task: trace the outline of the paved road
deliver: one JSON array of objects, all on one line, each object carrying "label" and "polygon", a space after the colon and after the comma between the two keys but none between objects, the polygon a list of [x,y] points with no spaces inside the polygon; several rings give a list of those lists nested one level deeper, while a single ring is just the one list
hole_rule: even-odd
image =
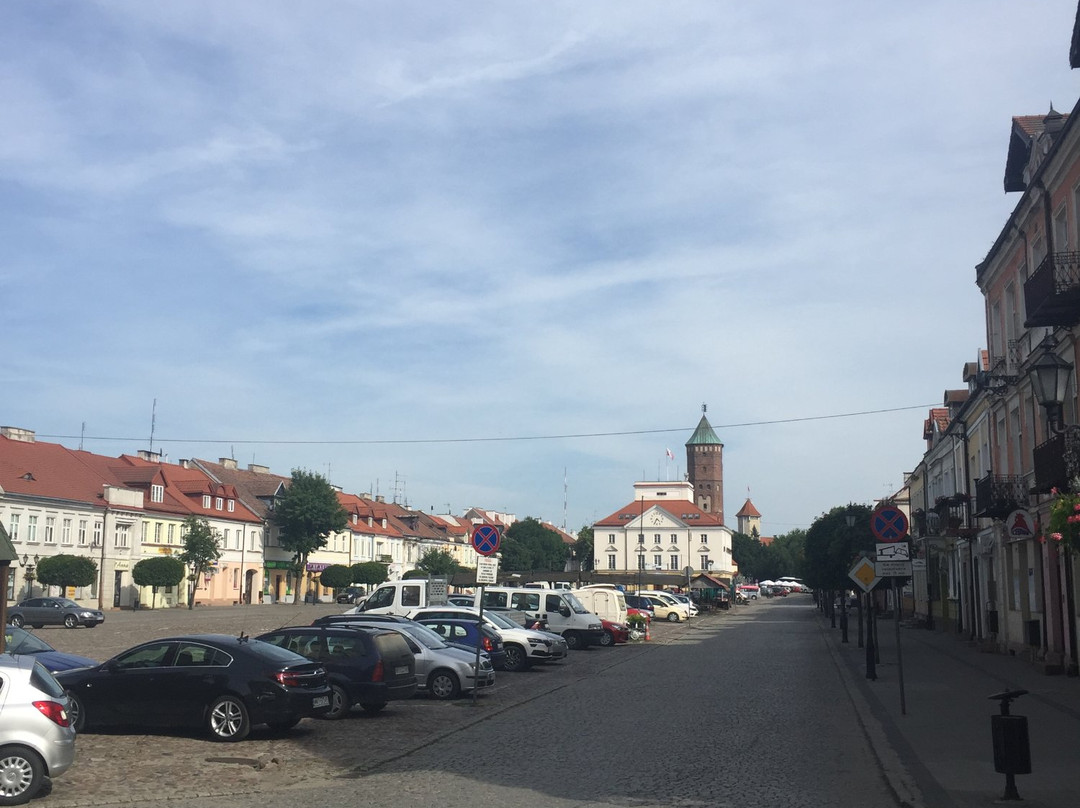
[{"label": "paved road", "polygon": [[[769,804],[811,808],[899,805],[853,707],[851,689],[806,597],[760,602],[731,612],[702,616],[689,625],[657,624],[651,643],[571,653],[569,661],[519,674],[500,674],[496,688],[473,702],[440,703],[421,698],[392,706],[375,717],[360,713],[340,722],[307,721],[283,736],[259,730],[239,744],[214,744],[195,734],[85,734],[79,737],[76,767],[55,783],[46,808],[93,805],[159,806],[168,800],[195,808],[292,808],[363,802],[393,808],[427,801],[447,808],[497,806],[739,806]],[[195,630],[256,633],[286,623],[309,622],[317,614],[340,611],[337,606],[266,606],[110,614],[105,626],[92,630],[42,629],[42,635],[59,648],[103,658],[146,638]]]}]

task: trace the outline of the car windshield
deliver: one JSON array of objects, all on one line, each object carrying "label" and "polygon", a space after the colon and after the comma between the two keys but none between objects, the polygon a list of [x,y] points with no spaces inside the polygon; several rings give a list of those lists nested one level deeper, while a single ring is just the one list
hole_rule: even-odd
[{"label": "car windshield", "polygon": [[61,598],[56,601],[64,608],[82,608],[75,602],[71,600]]},{"label": "car windshield", "polygon": [[32,654],[53,651],[52,647],[32,634],[22,629],[12,626],[5,626],[5,646],[8,653],[13,654]]},{"label": "car windshield", "polygon": [[568,592],[563,592],[563,597],[575,612],[579,614],[585,614],[589,612],[580,601],[572,594]]},{"label": "car windshield", "polygon": [[433,630],[427,627],[417,623],[410,624],[406,623],[398,624],[394,623],[393,627],[406,632],[416,640],[428,648],[434,650],[438,650],[448,647],[441,636]]}]

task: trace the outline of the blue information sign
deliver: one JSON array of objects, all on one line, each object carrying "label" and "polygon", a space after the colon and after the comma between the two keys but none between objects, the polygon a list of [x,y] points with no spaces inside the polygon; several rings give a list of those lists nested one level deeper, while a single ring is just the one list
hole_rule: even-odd
[{"label": "blue information sign", "polygon": [[474,527],[472,533],[472,544],[477,553],[486,556],[494,555],[498,550],[500,545],[500,533],[494,526],[482,524]]}]

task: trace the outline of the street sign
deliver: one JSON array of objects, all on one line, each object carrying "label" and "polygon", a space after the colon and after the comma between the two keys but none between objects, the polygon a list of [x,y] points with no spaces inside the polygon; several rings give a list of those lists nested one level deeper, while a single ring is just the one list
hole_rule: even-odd
[{"label": "street sign", "polygon": [[860,558],[854,565],[849,572],[849,577],[865,592],[869,592],[879,580],[878,574],[875,569],[875,564],[866,558]]},{"label": "street sign", "polygon": [[910,561],[880,561],[875,564],[877,574],[882,577],[910,577],[912,573],[912,566]]},{"label": "street sign", "polygon": [[473,546],[477,553],[483,556],[489,556],[493,555],[498,551],[500,544],[500,535],[498,530],[494,526],[485,524],[474,525],[471,538]]},{"label": "street sign", "polygon": [[484,556],[477,559],[476,578],[477,585],[497,584],[498,563],[498,559],[493,557]]},{"label": "street sign", "polygon": [[1019,509],[1011,512],[1008,516],[1005,522],[1007,538],[1011,540],[1026,539],[1031,539],[1035,537],[1035,532],[1034,528],[1035,522],[1030,512],[1023,509]]},{"label": "street sign", "polygon": [[900,509],[893,505],[880,505],[873,512],[871,518],[871,530],[878,540],[884,542],[896,542],[906,538],[908,531],[908,521],[906,516]]},{"label": "street sign", "polygon": [[908,542],[889,542],[876,544],[876,562],[895,561],[906,561],[910,559],[909,546]]}]

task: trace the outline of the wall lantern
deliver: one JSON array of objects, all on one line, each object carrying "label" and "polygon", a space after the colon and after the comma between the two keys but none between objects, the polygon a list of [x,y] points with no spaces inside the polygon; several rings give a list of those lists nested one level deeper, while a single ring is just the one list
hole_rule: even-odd
[{"label": "wall lantern", "polygon": [[1054,433],[1061,433],[1064,429],[1062,409],[1066,396],[1072,370],[1072,365],[1051,351],[1047,349],[1031,367],[1029,373],[1034,393],[1040,405],[1046,410],[1049,430]]}]

